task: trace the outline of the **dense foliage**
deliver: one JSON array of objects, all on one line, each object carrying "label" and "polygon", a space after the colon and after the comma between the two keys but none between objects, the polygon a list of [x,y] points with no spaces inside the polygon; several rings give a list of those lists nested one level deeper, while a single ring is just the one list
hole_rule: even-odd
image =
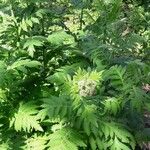
[{"label": "dense foliage", "polygon": [[150,139],[150,125],[149,121],[150,99],[150,16],[150,1],[148,0],[89,0],[0,0],[0,104],[0,150],[7,150],[81,150],[135,150],[137,145],[142,146],[142,142],[147,143]]}]

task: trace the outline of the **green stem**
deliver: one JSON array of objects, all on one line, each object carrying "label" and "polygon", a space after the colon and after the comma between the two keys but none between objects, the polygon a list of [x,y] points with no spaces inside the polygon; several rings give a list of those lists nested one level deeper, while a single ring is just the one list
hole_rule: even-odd
[{"label": "green stem", "polygon": [[82,30],[83,24],[83,9],[84,11],[83,7],[81,10],[80,19],[80,24],[79,29]]},{"label": "green stem", "polygon": [[[46,59],[46,48],[47,47],[43,46],[42,54],[43,58],[43,76],[45,79],[46,73],[47,62]],[[45,36],[45,32],[44,23],[44,16],[41,21],[41,25],[42,31],[41,32],[43,33],[40,33],[44,36]]]}]

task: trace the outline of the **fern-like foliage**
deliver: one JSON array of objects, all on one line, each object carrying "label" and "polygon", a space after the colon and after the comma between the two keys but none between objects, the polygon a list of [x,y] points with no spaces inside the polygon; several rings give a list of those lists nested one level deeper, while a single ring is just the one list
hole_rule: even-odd
[{"label": "fern-like foliage", "polygon": [[[102,127],[102,131],[104,134],[107,142],[108,139],[110,141],[104,146],[106,146],[105,149],[109,148],[114,150],[116,149],[120,150],[119,149],[125,150],[123,149],[131,150],[129,149],[134,149],[135,147],[135,142],[134,138],[130,132],[125,129],[121,125],[111,122],[113,123],[109,123],[103,122]],[[130,146],[132,147],[129,147],[123,143],[130,143]]]},{"label": "fern-like foliage", "polygon": [[44,98],[42,99],[43,103],[41,107],[42,107],[42,108],[38,114],[38,116],[41,116],[38,118],[41,118],[41,120],[45,119],[46,116],[48,116],[51,120],[59,118],[60,119],[62,119],[66,117],[70,117],[71,115],[72,109],[71,100],[64,96],[58,97],[54,96],[50,96],[52,97]]},{"label": "fern-like foliage", "polygon": [[71,128],[66,127],[64,128],[63,128],[54,132],[54,133],[49,136],[50,140],[49,144],[48,142],[49,147],[50,145],[49,150],[59,150],[61,149],[66,150],[70,150],[70,149],[74,150],[78,150],[80,146],[81,147],[86,147],[86,145],[83,140],[82,136],[78,133],[77,132],[77,131]]},{"label": "fern-like foliage", "polygon": [[35,50],[35,46],[39,47],[38,46],[40,47],[43,46],[44,41],[45,41],[47,40],[43,37],[39,36],[36,36],[26,39],[26,41],[24,45],[24,49],[28,48],[27,49],[27,50],[30,56],[33,57],[34,55]]},{"label": "fern-like foliage", "polygon": [[94,105],[82,104],[84,105],[82,105],[78,108],[77,115],[76,119],[74,123],[75,127],[79,129],[82,128],[87,135],[90,136],[92,134],[94,134],[96,137],[99,133],[98,132],[99,125],[98,124],[98,118],[96,112],[96,108],[98,108]]},{"label": "fern-like foliage", "polygon": [[122,103],[121,99],[118,99],[114,97],[110,98],[108,98],[103,102],[104,106],[104,112],[107,113],[114,114],[115,116],[118,112],[119,113],[120,110],[122,106],[121,103]]},{"label": "fern-like foliage", "polygon": [[41,64],[41,63],[37,61],[32,61],[28,59],[24,59],[26,60],[20,60],[16,61],[11,65],[7,67],[7,70],[17,70],[21,71],[25,73],[27,72],[27,68],[35,68],[33,67],[37,68],[42,65]]},{"label": "fern-like foliage", "polygon": [[21,148],[25,149],[23,150],[44,150],[48,147],[47,143],[49,139],[48,136],[44,135],[45,136],[34,134],[36,135],[31,136],[33,137],[26,138],[25,144],[27,144]]},{"label": "fern-like foliage", "polygon": [[[110,80],[110,87],[114,88],[116,90],[120,91],[124,89],[127,85],[126,86],[127,82],[126,83],[127,78],[125,76],[126,71],[126,67],[118,66],[117,65],[112,67],[107,71],[106,71],[104,76],[105,80],[106,82],[106,80]],[[113,90],[108,91],[111,93],[113,93]]]},{"label": "fern-like foliage", "polygon": [[0,149],[6,150],[10,150],[11,149],[9,144],[9,140],[8,142],[0,144]]},{"label": "fern-like foliage", "polygon": [[150,13],[148,9],[148,2],[143,1],[115,0],[9,0],[0,0],[0,104],[0,150],[59,150],[135,150],[138,143],[142,143],[149,140],[150,135],[148,134],[150,125],[149,121],[150,99],[150,65],[149,60],[150,36]]},{"label": "fern-like foliage", "polygon": [[64,43],[69,44],[70,44],[74,42],[74,38],[70,35],[63,31],[59,31],[55,32],[52,34],[48,36],[48,40],[50,43],[58,46],[59,45],[63,45],[63,43],[66,44]]},{"label": "fern-like foliage", "polygon": [[130,92],[130,96],[129,96],[131,107],[138,112],[144,111],[143,110],[143,109],[145,105],[146,102],[149,101],[150,97],[146,95],[144,91],[141,89],[137,87],[134,87],[134,85]]},{"label": "fern-like foliage", "polygon": [[33,129],[37,131],[43,131],[43,130],[39,123],[38,119],[39,119],[36,114],[38,113],[38,111],[37,106],[30,102],[28,103],[20,103],[19,107],[17,112],[15,113],[13,118],[11,118],[10,125],[10,127],[14,126],[14,128],[16,131],[20,131],[31,132]]}]

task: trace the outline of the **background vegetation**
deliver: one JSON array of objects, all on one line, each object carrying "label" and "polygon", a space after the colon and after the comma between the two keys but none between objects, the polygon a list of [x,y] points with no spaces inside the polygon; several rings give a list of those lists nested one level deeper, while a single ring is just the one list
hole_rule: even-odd
[{"label": "background vegetation", "polygon": [[150,141],[150,40],[150,0],[45,0],[0,0],[0,104],[0,150],[90,150],[133,150],[138,148],[136,146],[148,148],[147,142]]}]

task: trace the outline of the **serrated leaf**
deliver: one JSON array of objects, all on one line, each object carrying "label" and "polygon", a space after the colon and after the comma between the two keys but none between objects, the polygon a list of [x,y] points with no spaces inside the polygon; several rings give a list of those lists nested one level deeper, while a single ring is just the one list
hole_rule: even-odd
[{"label": "serrated leaf", "polygon": [[36,68],[42,65],[41,64],[41,63],[37,61],[32,61],[28,59],[24,59],[26,60],[20,60],[16,61],[11,65],[7,67],[7,70],[11,70],[15,69],[22,70],[22,71],[28,67],[29,68],[34,68],[35,67]]},{"label": "serrated leaf", "polygon": [[20,25],[23,30],[27,32],[28,30],[27,25],[25,20],[23,19]]},{"label": "serrated leaf", "polygon": [[56,32],[55,32],[48,36],[48,41],[53,44],[56,45],[62,45],[64,42],[69,40],[70,42],[70,39],[74,38],[73,37],[65,32],[63,31],[58,31]]},{"label": "serrated leaf", "polygon": [[112,145],[111,146],[111,150],[130,150],[130,148],[124,144],[119,141],[117,137],[115,137],[115,138]]},{"label": "serrated leaf", "polygon": [[13,124],[16,131],[23,131],[21,130],[28,132],[32,131],[34,129],[37,131],[43,131],[42,127],[40,125],[38,120],[37,113],[38,113],[37,106],[32,104],[33,103],[24,103],[26,104],[20,103],[20,105],[18,109],[17,113],[15,113],[13,118],[11,119],[10,124],[10,128]]},{"label": "serrated leaf", "polygon": [[50,138],[50,142],[47,144],[51,147],[48,149],[53,150],[61,150],[59,149],[68,150],[78,150],[78,146],[83,147],[85,147],[86,146],[82,139],[81,135],[74,130],[70,128],[63,128],[61,129],[56,131],[48,137]]},{"label": "serrated leaf", "polygon": [[26,139],[25,142],[26,145],[21,147],[24,149],[29,150],[46,150],[44,149],[48,147],[47,144],[48,139],[49,140],[48,136],[44,135],[45,136],[39,136],[36,134],[34,134],[34,135]]},{"label": "serrated leaf", "polygon": [[50,96],[52,97],[40,99],[45,103],[42,106],[43,109],[39,112],[38,116],[41,116],[42,120],[43,119],[47,116],[51,119],[58,118],[63,119],[61,118],[67,117],[68,113],[72,107],[71,104],[71,102],[67,100],[65,96],[58,97],[54,96]]},{"label": "serrated leaf", "polygon": [[96,150],[97,146],[96,144],[96,140],[92,137],[90,137],[89,142],[92,150]]}]

